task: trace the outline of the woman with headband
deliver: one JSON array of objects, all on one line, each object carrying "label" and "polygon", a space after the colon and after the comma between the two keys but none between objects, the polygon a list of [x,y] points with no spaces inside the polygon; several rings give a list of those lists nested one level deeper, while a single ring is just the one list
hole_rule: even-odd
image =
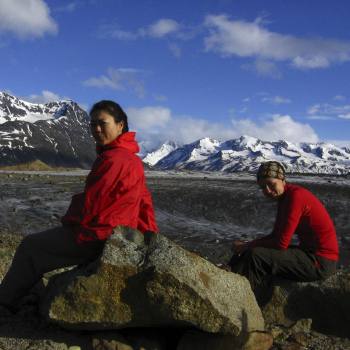
[{"label": "woman with headband", "polygon": [[[277,201],[278,210],[273,230],[269,235],[249,242],[235,241],[233,248],[235,253],[229,263],[232,271],[248,278],[253,290],[270,276],[277,276],[296,281],[311,281],[325,279],[335,272],[339,251],[334,225],[326,209],[316,196],[306,189],[298,185],[286,183],[285,171],[282,165],[275,161],[270,161],[260,165],[257,174],[257,183],[266,197]],[[299,242],[297,246],[290,245],[293,235],[297,235]]]}]

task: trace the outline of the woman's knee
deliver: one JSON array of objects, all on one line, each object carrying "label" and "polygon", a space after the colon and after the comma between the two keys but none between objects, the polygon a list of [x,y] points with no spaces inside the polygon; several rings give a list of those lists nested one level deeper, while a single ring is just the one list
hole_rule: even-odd
[{"label": "woman's knee", "polygon": [[249,254],[251,258],[258,258],[263,257],[267,255],[268,255],[268,249],[263,247],[254,247],[249,249]]},{"label": "woman's knee", "polygon": [[25,236],[19,245],[17,249],[17,251],[26,253],[31,252],[35,250],[37,245],[38,245],[35,239],[34,235],[27,235],[29,236]]}]

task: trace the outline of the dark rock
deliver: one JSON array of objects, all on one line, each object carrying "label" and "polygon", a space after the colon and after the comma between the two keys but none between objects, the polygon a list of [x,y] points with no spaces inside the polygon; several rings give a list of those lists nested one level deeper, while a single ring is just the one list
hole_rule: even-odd
[{"label": "dark rock", "polygon": [[338,271],[337,273],[326,280],[322,281],[303,283],[298,283],[285,280],[278,280],[273,286],[270,299],[262,308],[264,316],[266,322],[272,324],[278,324],[290,326],[300,319],[312,319],[312,328],[320,332],[345,337],[349,337],[350,311],[350,273],[347,271]]},{"label": "dark rock", "polygon": [[194,331],[189,331],[180,339],[177,350],[211,350],[215,349],[226,350],[267,350],[271,348],[273,341],[271,334],[264,332],[253,332],[246,334],[244,338],[235,337],[231,335],[215,334],[211,334],[193,330]]}]

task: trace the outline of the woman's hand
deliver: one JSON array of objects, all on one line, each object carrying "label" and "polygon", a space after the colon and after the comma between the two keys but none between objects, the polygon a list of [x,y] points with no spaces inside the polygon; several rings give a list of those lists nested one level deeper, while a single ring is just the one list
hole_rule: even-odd
[{"label": "woman's hand", "polygon": [[235,254],[239,255],[243,253],[244,251],[248,249],[249,245],[249,242],[247,241],[238,240],[234,240],[231,248],[234,253]]}]

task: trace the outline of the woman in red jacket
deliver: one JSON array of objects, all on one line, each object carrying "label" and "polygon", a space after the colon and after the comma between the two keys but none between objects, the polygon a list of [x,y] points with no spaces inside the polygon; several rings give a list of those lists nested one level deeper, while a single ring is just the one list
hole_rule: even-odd
[{"label": "woman in red jacket", "polygon": [[62,219],[62,226],[24,237],[17,250],[10,268],[0,286],[0,305],[10,310],[14,310],[16,302],[28,292],[41,278],[44,273],[58,268],[86,263],[97,258],[101,253],[105,242],[112,233],[115,227],[121,225],[137,229],[144,233],[147,231],[158,232],[151,196],[146,186],[142,161],[137,155],[139,147],[135,139],[135,132],[128,132],[128,125],[127,116],[118,104],[112,101],[100,101],[93,106],[90,112],[91,121],[90,125],[92,134],[96,142],[97,157],[89,174],[86,181],[84,192],[73,196],[68,211]]},{"label": "woman in red jacket", "polygon": [[[322,203],[310,192],[301,186],[286,183],[284,169],[280,163],[273,161],[262,163],[257,174],[257,182],[266,197],[277,200],[278,206],[276,220],[272,233],[262,238],[247,242],[238,241],[234,242],[234,249],[235,253],[229,264],[233,272],[241,274],[247,277],[253,289],[264,281],[266,277],[277,276],[298,281],[312,281],[326,278],[335,272],[338,258],[338,245],[335,228],[329,215]],[[291,240],[294,233],[298,238],[299,246],[290,246]]]}]

